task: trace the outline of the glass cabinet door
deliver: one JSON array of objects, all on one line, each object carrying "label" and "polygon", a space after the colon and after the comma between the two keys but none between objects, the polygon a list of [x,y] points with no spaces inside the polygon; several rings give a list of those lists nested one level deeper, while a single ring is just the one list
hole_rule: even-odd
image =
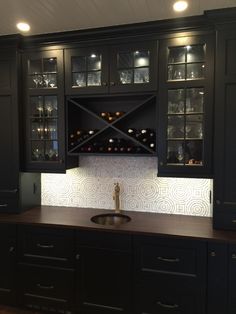
[{"label": "glass cabinet door", "polygon": [[31,145],[31,161],[58,161],[59,157],[58,152],[58,103],[57,96],[49,96],[31,96],[30,99],[31,116],[30,119],[30,127],[31,135],[30,139]]},{"label": "glass cabinet door", "polygon": [[65,135],[64,90],[64,78],[63,51],[59,49],[51,50],[28,52],[23,55],[23,61],[25,80],[25,92],[24,90],[26,132],[25,136],[26,140],[25,151],[25,167],[27,171],[56,172],[64,172],[69,165],[68,160],[65,155]]},{"label": "glass cabinet door", "polygon": [[156,89],[157,65],[157,42],[144,42],[142,43],[133,43],[121,45],[117,47],[115,46],[111,48],[111,56],[110,60],[111,64],[110,69],[110,89],[112,92],[119,91],[142,91]]},{"label": "glass cabinet door", "polygon": [[205,44],[200,44],[198,45],[189,45],[181,47],[169,47],[168,50],[169,55],[168,56],[168,81],[191,80],[201,79],[205,78],[205,48],[206,50]]},{"label": "glass cabinet door", "polygon": [[159,175],[190,176],[199,176],[203,177],[211,169],[212,139],[213,83],[214,73],[214,51],[213,38],[210,36],[194,36],[192,37],[184,37],[167,40],[163,40],[160,50],[160,64],[159,93],[160,97],[159,118],[159,137],[158,141],[159,153],[158,157],[159,171]]},{"label": "glass cabinet door", "polygon": [[95,48],[89,48],[67,49],[65,52],[66,86],[66,91],[68,95],[74,94],[93,93],[102,93],[108,91],[108,69],[107,48],[93,47]]},{"label": "glass cabinet door", "polygon": [[57,88],[57,77],[58,73],[57,64],[57,59],[56,57],[46,58],[40,57],[36,59],[33,58],[28,60],[28,85],[30,89],[39,89],[43,88],[44,89],[49,88],[47,89]]},{"label": "glass cabinet door", "polygon": [[204,101],[204,88],[187,88],[185,89],[174,89],[168,90],[167,134],[167,164],[190,165],[202,165],[203,161],[203,138],[204,140],[203,131],[204,109],[205,106]]}]

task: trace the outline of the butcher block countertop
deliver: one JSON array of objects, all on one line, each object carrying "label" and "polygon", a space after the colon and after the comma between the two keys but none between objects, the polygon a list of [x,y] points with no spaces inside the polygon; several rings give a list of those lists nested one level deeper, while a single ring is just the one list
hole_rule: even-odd
[{"label": "butcher block countertop", "polygon": [[111,210],[88,208],[65,207],[53,206],[40,206],[29,210],[19,214],[0,214],[0,223],[28,224],[32,225],[52,227],[59,227],[89,230],[100,230],[112,232],[146,235],[153,235],[177,237],[184,237],[216,241],[225,241],[236,242],[236,232],[232,231],[214,230],[212,227],[212,218],[208,217],[201,217],[167,214],[163,214],[144,212],[122,211],[123,214],[127,215],[131,218],[130,222],[117,226],[110,226],[98,225],[91,221],[91,217],[95,215],[107,213],[111,213],[115,212]]}]

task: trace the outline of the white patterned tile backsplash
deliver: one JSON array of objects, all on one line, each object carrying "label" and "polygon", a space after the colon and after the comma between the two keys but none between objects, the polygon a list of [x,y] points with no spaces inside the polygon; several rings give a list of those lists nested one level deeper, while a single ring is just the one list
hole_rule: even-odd
[{"label": "white patterned tile backsplash", "polygon": [[209,201],[209,193],[212,188],[212,180],[208,179],[163,178],[157,177],[157,162],[156,158],[144,157],[134,158],[136,157],[91,157],[80,157],[80,167],[74,169],[68,170],[66,174],[42,174],[42,204],[47,205],[81,207],[87,207],[113,209],[114,203],[112,196],[115,182],[119,182],[121,187],[121,208],[127,210],[177,214],[203,216],[212,216],[212,207]]}]

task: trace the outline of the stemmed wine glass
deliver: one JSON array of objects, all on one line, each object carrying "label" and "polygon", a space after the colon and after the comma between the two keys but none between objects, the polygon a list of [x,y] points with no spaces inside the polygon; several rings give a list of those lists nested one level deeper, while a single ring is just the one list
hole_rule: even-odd
[{"label": "stemmed wine glass", "polygon": [[43,75],[43,78],[47,88],[49,87],[50,79],[48,76],[49,75]]},{"label": "stemmed wine glass", "polygon": [[180,163],[183,162],[184,156],[184,152],[182,146],[179,146],[178,149],[177,158]]},{"label": "stemmed wine glass", "polygon": [[36,74],[33,76],[33,82],[35,83],[35,87],[38,88],[39,84],[43,83],[42,82],[42,77],[40,75]]},{"label": "stemmed wine glass", "polygon": [[47,117],[50,117],[52,115],[53,107],[51,103],[52,102],[48,102],[45,104],[45,108],[47,112]]}]

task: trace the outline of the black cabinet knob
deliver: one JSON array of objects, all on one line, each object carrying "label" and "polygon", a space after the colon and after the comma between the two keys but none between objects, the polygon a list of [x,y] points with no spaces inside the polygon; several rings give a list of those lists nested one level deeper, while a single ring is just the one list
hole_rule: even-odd
[{"label": "black cabinet knob", "polygon": [[161,166],[165,165],[164,164],[161,160],[160,165]]},{"label": "black cabinet knob", "polygon": [[220,203],[220,200],[216,200],[216,204],[219,205],[220,205],[221,201]]},{"label": "black cabinet knob", "polygon": [[210,254],[211,257],[215,257],[216,255],[215,251],[211,251]]}]

